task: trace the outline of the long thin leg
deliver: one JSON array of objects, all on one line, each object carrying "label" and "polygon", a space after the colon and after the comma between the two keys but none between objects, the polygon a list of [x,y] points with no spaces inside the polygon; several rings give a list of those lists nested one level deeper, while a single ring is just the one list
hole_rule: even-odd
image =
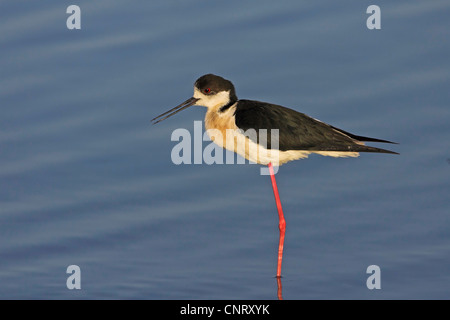
[{"label": "long thin leg", "polygon": [[268,165],[273,189],[279,217],[279,227],[280,233],[279,240],[278,257],[277,274],[277,278],[281,278],[281,270],[283,251],[284,242],[285,234],[285,229],[286,225],[280,199],[276,182],[272,164],[270,162]]},{"label": "long thin leg", "polygon": [[283,300],[282,293],[282,286],[281,277],[277,277],[277,294],[278,300]]}]

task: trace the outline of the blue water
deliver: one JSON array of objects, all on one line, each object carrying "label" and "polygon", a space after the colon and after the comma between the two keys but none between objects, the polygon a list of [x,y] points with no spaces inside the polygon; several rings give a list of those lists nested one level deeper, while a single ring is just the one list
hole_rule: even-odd
[{"label": "blue water", "polygon": [[[149,120],[192,96],[193,82],[204,73],[216,73],[234,82],[238,97],[266,101],[290,107],[355,134],[397,141],[400,145],[378,146],[393,149],[401,155],[364,154],[354,159],[339,159],[317,156],[283,165],[276,176],[287,223],[282,282],[284,299],[450,299],[450,21],[449,1],[376,1],[381,9],[381,30],[368,30],[366,25],[368,1],[133,1],[21,1],[0,2],[0,299],[277,299],[276,254],[278,243],[278,219],[269,177],[259,175],[259,165],[174,165],[171,161],[171,131],[181,127],[193,132],[193,122],[204,118],[205,108],[193,107],[153,127]],[[66,29],[66,8],[73,3],[81,6],[81,30]],[[381,290],[369,290],[366,285],[368,265],[378,265],[381,270]],[[67,290],[67,266],[78,265],[81,270],[81,290]]]}]

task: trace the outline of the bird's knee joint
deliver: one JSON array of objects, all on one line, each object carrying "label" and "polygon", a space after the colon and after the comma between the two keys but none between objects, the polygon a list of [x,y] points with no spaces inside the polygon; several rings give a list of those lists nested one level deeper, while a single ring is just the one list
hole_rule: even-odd
[{"label": "bird's knee joint", "polygon": [[279,222],[279,230],[281,231],[285,231],[286,225],[286,224],[285,220],[283,220]]}]

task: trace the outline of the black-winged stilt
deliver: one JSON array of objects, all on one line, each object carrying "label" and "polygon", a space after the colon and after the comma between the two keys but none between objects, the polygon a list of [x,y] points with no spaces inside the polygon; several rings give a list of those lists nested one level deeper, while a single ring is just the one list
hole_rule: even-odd
[{"label": "black-winged stilt", "polygon": [[[236,95],[234,85],[229,81],[217,75],[207,74],[196,80],[194,87],[194,95],[183,103],[153,119],[154,124],[166,119],[182,110],[194,105],[207,107],[205,119],[205,127],[208,131],[215,130],[222,134],[222,138],[218,139],[217,135],[211,136],[212,140],[220,146],[237,153],[247,159],[254,162],[268,166],[279,216],[279,228],[280,232],[278,253],[277,278],[281,278],[281,269],[286,223],[284,217],[274,174],[273,165],[278,166],[290,161],[308,157],[311,153],[334,157],[358,157],[360,152],[368,152],[398,154],[393,151],[367,146],[362,142],[371,142],[394,143],[390,141],[354,135],[296,111],[282,106],[263,102],[248,100],[239,100]],[[227,130],[233,132],[231,144],[227,135]],[[242,132],[254,129],[254,134],[247,135]],[[272,146],[275,137],[278,146]],[[265,132],[266,136],[262,136],[261,132]]]}]

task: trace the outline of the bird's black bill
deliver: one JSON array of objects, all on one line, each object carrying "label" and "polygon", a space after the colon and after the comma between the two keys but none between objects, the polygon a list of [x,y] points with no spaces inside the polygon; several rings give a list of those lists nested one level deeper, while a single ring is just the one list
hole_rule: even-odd
[{"label": "bird's black bill", "polygon": [[199,99],[192,97],[185,101],[179,105],[164,113],[158,116],[151,120],[154,124],[158,123],[166,119],[183,110],[195,104]]}]

